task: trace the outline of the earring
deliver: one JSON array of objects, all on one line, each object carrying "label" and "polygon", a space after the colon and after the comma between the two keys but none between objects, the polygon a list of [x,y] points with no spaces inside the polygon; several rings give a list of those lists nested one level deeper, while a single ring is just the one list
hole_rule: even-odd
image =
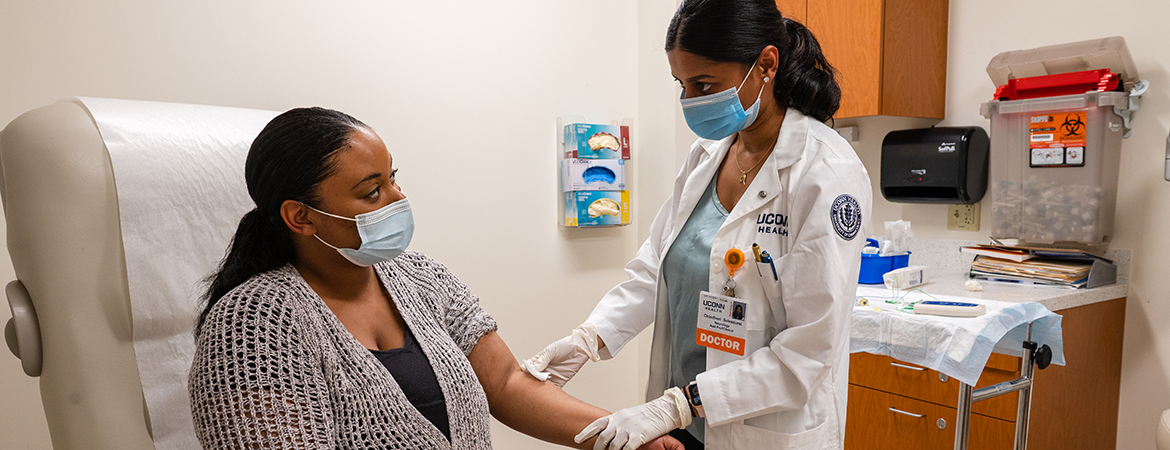
[{"label": "earring", "polygon": [[770,81],[770,78],[766,76],[763,79],[764,82],[766,83]]}]

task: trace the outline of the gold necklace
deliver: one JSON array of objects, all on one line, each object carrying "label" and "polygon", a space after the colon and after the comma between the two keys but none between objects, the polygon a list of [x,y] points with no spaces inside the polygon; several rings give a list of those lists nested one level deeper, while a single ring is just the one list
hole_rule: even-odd
[{"label": "gold necklace", "polygon": [[[739,177],[739,181],[742,185],[746,185],[746,179],[749,172],[753,170],[763,162],[771,152],[767,152],[759,161],[748,170],[744,171],[738,162],[738,157],[732,157],[736,165],[738,170],[741,172],[741,176]],[[743,148],[742,143],[740,148]],[[743,151],[741,149],[741,154]]]}]

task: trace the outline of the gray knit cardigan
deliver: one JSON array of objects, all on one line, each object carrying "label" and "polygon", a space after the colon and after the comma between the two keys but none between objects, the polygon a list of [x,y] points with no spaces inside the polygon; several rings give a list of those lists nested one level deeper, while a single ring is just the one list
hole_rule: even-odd
[{"label": "gray knit cardigan", "polygon": [[437,377],[446,402],[450,422],[451,442],[412,405],[384,366],[354,338],[291,265],[258,275],[229,292],[210,310],[197,341],[197,348],[189,378],[189,394],[197,436],[205,449],[491,449],[489,411],[485,395],[467,358],[481,336],[497,328],[494,319],[478,305],[478,299],[442,265],[417,252],[407,252],[394,260],[374,265],[377,275],[421,345]]}]

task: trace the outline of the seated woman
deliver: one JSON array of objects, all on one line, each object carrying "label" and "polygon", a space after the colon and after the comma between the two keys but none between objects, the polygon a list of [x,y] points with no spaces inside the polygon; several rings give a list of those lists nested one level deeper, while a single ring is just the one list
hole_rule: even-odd
[{"label": "seated woman", "polygon": [[[257,207],[243,216],[224,262],[212,278],[196,331],[197,348],[190,375],[189,394],[198,439],[206,449],[254,449],[491,449],[488,411],[506,425],[542,440],[589,449],[594,441],[573,445],[573,436],[607,412],[574,399],[555,386],[526,375],[496,331],[496,323],[463,284],[441,264],[407,248],[414,228],[409,202],[396,183],[391,154],[375,132],[352,116],[319,107],[286,111],[269,122],[252,144],[245,167],[246,188]],[[658,440],[647,446],[682,449],[675,440]]]}]

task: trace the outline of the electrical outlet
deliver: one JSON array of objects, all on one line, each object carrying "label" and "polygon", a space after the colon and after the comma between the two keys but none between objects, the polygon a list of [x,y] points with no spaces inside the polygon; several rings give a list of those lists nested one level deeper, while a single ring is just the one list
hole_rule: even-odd
[{"label": "electrical outlet", "polygon": [[966,205],[948,205],[947,220],[947,229],[959,231],[979,231],[980,223],[980,203]]}]

